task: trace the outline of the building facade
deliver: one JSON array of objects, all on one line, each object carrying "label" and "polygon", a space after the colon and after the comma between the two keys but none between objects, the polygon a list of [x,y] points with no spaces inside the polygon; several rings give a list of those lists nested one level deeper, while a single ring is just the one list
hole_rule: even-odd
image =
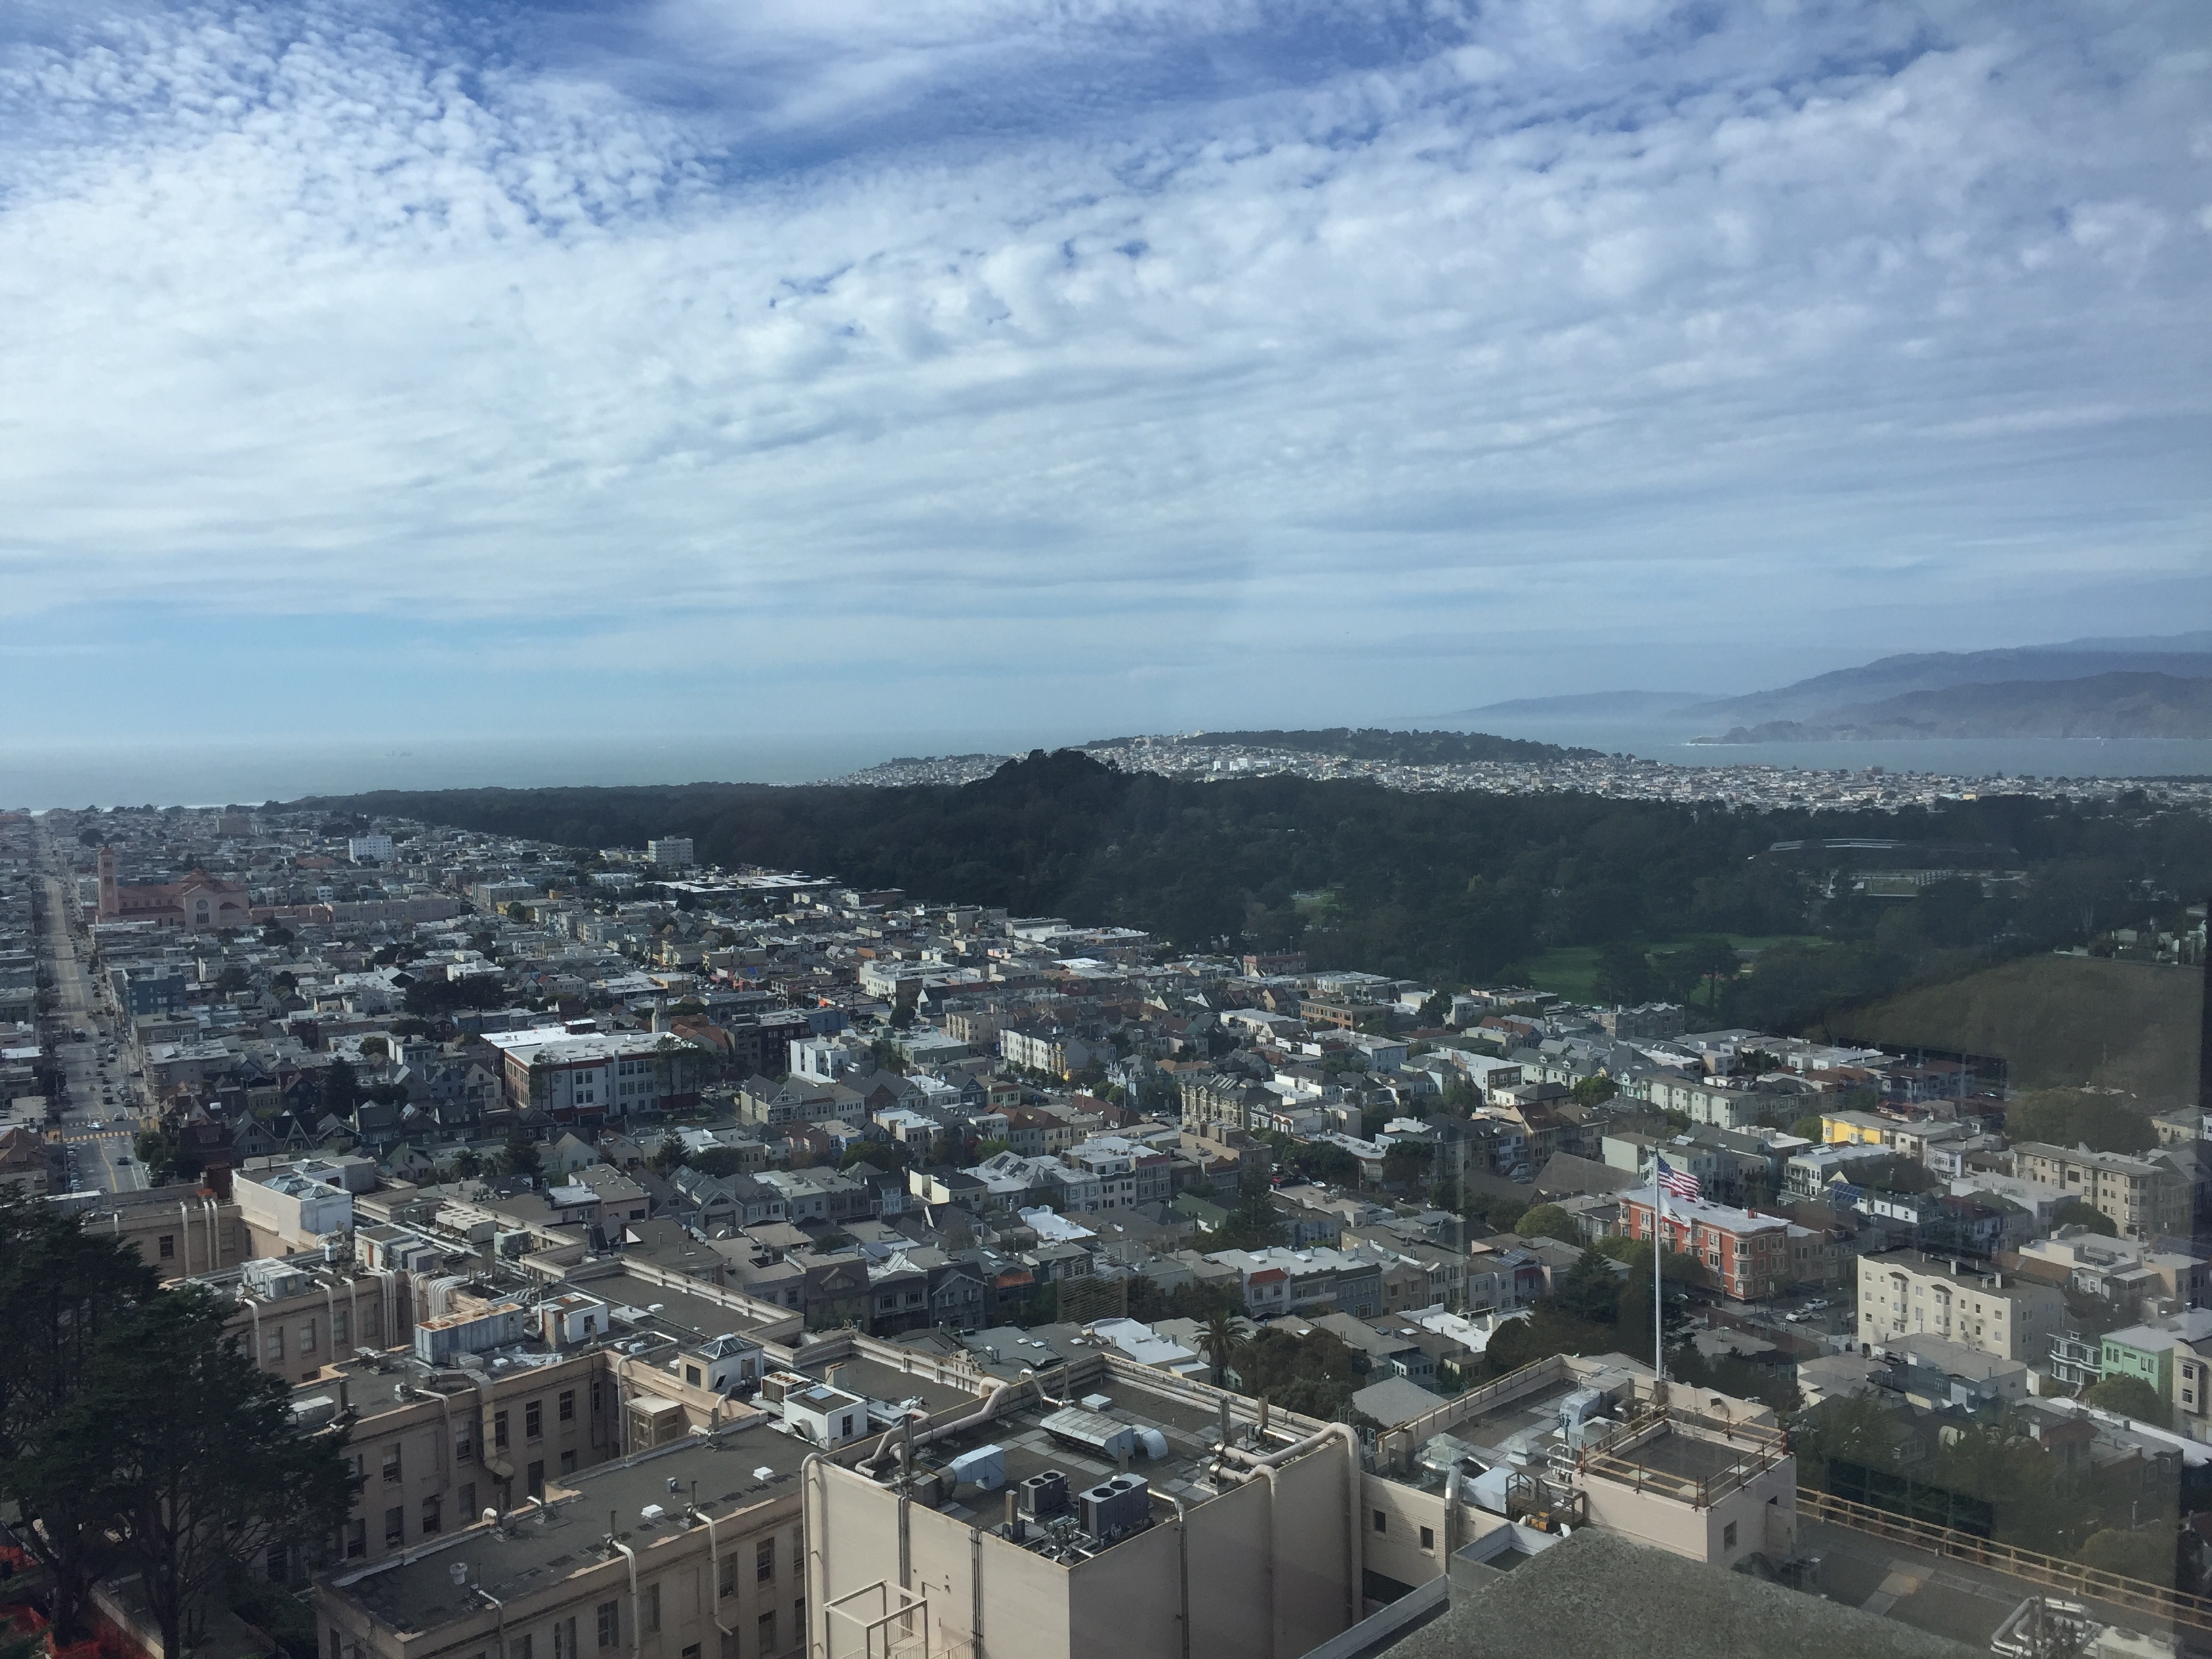
[{"label": "building facade", "polygon": [[2063,1294],[2053,1286],[1908,1250],[1860,1257],[1858,1263],[1858,1335],[1863,1342],[1877,1342],[1922,1332],[2000,1358],[2040,1366],[2047,1363],[2053,1339],[2063,1333],[2066,1309]]},{"label": "building facade", "polygon": [[2026,1142],[2014,1148],[2014,1173],[2019,1176],[2063,1189],[2106,1215],[2129,1239],[2147,1240],[2163,1235],[2186,1234],[2191,1229],[2188,1186],[2174,1169],[2160,1162],[2081,1148],[2069,1149],[2045,1143]]}]

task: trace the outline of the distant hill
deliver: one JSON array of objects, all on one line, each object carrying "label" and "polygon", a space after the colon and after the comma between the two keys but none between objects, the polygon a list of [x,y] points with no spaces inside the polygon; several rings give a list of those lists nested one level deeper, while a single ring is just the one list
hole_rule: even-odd
[{"label": "distant hill", "polygon": [[[2201,738],[2212,737],[2212,678],[2185,678],[2162,672],[2112,672],[2075,678],[2022,680],[1954,685],[1836,709],[1811,719],[1773,720],[1732,727],[1719,741],[1728,743],[1848,739],[2085,738]],[[2208,656],[2204,673],[2212,676],[2212,656]]]},{"label": "distant hill", "polygon": [[[2161,639],[2088,641],[1968,653],[1912,653],[1887,657],[1859,667],[1836,671],[1773,690],[1685,706],[1680,715],[1712,730],[1786,721],[1831,726],[1845,710],[1857,715],[1868,706],[1911,695],[1966,685],[2019,685],[2032,682],[2079,680],[2113,674],[2156,674],[2184,678],[2212,678],[2212,635],[2192,634]],[[2118,736],[2118,732],[2088,732],[2080,735]]]},{"label": "distant hill", "polygon": [[1555,718],[1630,718],[1665,716],[1686,708],[1712,701],[1707,693],[1622,690],[1510,700],[1462,711],[1443,717],[1450,719],[1497,717],[1530,719]]},{"label": "distant hill", "polygon": [[[1473,732],[1449,731],[1399,731],[1379,728],[1332,728],[1317,730],[1212,731],[1187,734],[1171,741],[1194,747],[1239,746],[1379,761],[1433,764],[1480,762],[1541,762],[1598,755],[1598,751]],[[1085,751],[1097,752],[1135,745],[1145,739],[1118,737],[1084,744]],[[1155,738],[1148,740],[1155,744],[1170,740]]]}]

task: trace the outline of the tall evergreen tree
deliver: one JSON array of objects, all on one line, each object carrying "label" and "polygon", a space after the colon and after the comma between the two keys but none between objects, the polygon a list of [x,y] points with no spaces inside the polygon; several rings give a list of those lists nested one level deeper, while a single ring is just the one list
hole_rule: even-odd
[{"label": "tall evergreen tree", "polygon": [[88,1589],[100,1562],[100,1500],[79,1480],[46,1478],[67,1408],[91,1386],[104,1341],[131,1322],[140,1304],[160,1297],[158,1277],[128,1244],[84,1231],[76,1218],[43,1203],[17,1200],[0,1203],[0,1498],[14,1500],[24,1522],[16,1535],[49,1571],[52,1590],[50,1616],[61,1641],[82,1638]]},{"label": "tall evergreen tree", "polygon": [[204,1630],[210,1598],[231,1572],[263,1559],[272,1546],[294,1540],[319,1543],[331,1537],[346,1516],[357,1486],[336,1432],[301,1431],[291,1415],[285,1381],[259,1370],[222,1329],[228,1309],[204,1289],[190,1285],[154,1296],[99,1338],[88,1384],[61,1412],[32,1479],[52,1488],[76,1482],[107,1516],[121,1561],[137,1570],[149,1610],[160,1626],[165,1652],[180,1655]]}]

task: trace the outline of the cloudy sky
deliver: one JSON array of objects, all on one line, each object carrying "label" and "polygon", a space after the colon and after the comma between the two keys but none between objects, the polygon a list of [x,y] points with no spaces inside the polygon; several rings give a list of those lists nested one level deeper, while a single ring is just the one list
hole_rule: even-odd
[{"label": "cloudy sky", "polygon": [[2212,616],[2212,11],[2198,1],[1904,5],[1223,0],[801,0],[202,5],[10,0],[0,35],[0,700],[58,734],[952,730],[1041,722],[1071,732],[1411,717],[1514,696],[1643,685],[1745,690],[1882,653],[2199,628]]}]

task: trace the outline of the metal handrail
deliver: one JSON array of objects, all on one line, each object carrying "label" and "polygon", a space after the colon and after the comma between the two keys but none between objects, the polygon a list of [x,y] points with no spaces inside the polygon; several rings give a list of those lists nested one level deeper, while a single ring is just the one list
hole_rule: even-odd
[{"label": "metal handrail", "polygon": [[1877,1536],[1916,1546],[1948,1559],[1961,1560],[2130,1612],[2147,1613],[2197,1631],[2212,1632],[2212,1600],[2064,1559],[1989,1540],[1802,1486],[1798,1492],[1799,1512]]}]

